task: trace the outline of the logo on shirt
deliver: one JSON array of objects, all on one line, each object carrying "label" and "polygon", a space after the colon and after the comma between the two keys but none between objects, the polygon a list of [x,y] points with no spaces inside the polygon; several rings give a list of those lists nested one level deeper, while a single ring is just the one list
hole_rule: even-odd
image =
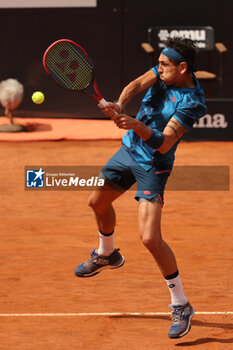
[{"label": "logo on shirt", "polygon": [[172,96],[172,102],[176,102],[176,100],[174,96]]}]

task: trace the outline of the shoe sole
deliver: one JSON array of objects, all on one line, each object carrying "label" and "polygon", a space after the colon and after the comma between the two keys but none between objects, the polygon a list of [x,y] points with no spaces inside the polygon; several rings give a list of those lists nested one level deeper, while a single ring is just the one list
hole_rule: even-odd
[{"label": "shoe sole", "polygon": [[91,277],[96,275],[102,271],[108,269],[116,269],[122,267],[124,265],[125,261],[124,257],[122,255],[122,260],[120,264],[116,266],[112,265],[107,265],[100,268],[96,271],[92,272],[94,273],[84,274],[78,274],[75,272],[74,271],[75,276],[80,277]]},{"label": "shoe sole", "polygon": [[191,329],[191,320],[195,314],[195,311],[193,307],[192,308],[192,314],[190,316],[188,326],[186,330],[182,333],[176,336],[169,336],[170,339],[177,339],[182,337],[186,335]]}]

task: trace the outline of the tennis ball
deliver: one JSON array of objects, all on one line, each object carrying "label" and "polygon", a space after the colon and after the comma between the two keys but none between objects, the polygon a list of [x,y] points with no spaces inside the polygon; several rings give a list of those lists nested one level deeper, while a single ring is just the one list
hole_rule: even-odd
[{"label": "tennis ball", "polygon": [[45,98],[43,93],[39,91],[35,91],[37,92],[34,92],[32,96],[32,100],[35,104],[39,104],[43,103]]}]

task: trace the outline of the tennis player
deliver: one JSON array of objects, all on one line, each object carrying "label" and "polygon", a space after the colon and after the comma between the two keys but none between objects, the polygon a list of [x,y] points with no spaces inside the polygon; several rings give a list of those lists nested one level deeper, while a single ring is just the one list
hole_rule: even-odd
[{"label": "tennis player", "polygon": [[[163,239],[161,233],[161,217],[164,200],[164,189],[173,166],[176,148],[185,132],[191,130],[194,123],[206,113],[206,108],[204,94],[194,74],[194,60],[198,50],[192,40],[180,38],[167,38],[166,45],[159,57],[157,65],[130,83],[125,87],[116,103],[109,102],[105,108],[99,105],[103,112],[112,119],[119,128],[128,130],[122,141],[122,146],[103,168],[100,176],[105,179],[105,188],[94,190],[89,199],[89,204],[95,214],[99,232],[99,248],[92,251],[90,260],[81,264],[74,269],[75,276],[84,277],[92,276],[107,268],[120,268],[124,263],[124,258],[114,246],[115,213],[112,202],[137,182],[137,190],[135,199],[139,202],[139,230],[142,241],[154,258],[166,282],[171,294],[172,323],[168,334],[169,338],[180,338],[190,331],[190,323],[194,310],[184,293],[175,257],[171,249]],[[121,112],[132,98],[143,90],[147,90],[135,119]]]}]

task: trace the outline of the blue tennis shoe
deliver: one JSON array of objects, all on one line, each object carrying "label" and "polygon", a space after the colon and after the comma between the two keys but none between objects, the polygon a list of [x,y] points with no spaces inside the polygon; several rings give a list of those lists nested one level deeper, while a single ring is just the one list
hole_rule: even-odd
[{"label": "blue tennis shoe", "polygon": [[193,307],[188,303],[185,305],[169,305],[169,306],[172,310],[172,321],[170,329],[168,334],[169,338],[180,338],[187,334],[191,328],[191,319],[194,315],[195,312]]},{"label": "blue tennis shoe", "polygon": [[74,269],[74,274],[78,277],[90,277],[95,275],[105,269],[115,269],[120,267],[123,266],[124,262],[125,262],[124,258],[119,252],[120,249],[115,249],[112,254],[106,257],[107,256],[102,256],[98,255],[98,251],[93,249],[90,254],[91,258],[87,261],[81,264]]}]

